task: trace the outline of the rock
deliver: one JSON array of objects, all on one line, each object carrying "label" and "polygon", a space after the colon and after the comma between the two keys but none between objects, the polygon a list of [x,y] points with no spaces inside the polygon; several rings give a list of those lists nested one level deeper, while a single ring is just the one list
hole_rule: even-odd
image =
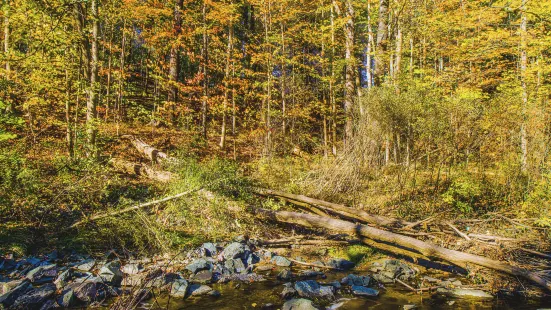
[{"label": "rock", "polygon": [[284,269],[277,275],[277,279],[284,281],[288,281],[292,280],[293,276],[293,274],[291,270],[289,269]]},{"label": "rock", "polygon": [[216,257],[218,253],[216,245],[213,243],[204,243],[201,247],[201,251],[203,256],[210,257]]},{"label": "rock", "polygon": [[30,290],[16,299],[12,307],[14,309],[38,309],[52,296],[53,296],[56,290],[56,285],[49,283],[37,288]]},{"label": "rock", "polygon": [[65,289],[57,299],[57,302],[61,307],[66,308],[72,307],[76,302],[77,301],[76,296],[73,289]]},{"label": "rock", "polygon": [[448,296],[453,297],[471,297],[475,298],[492,299],[494,298],[494,296],[481,290],[471,289],[453,289],[437,288],[437,293]]},{"label": "rock", "polygon": [[190,286],[189,287],[189,291],[191,296],[198,296],[205,295],[209,293],[214,290],[212,288],[206,285],[194,284]]},{"label": "rock", "polygon": [[49,264],[51,265],[46,265],[37,267],[33,269],[27,273],[26,278],[30,280],[32,283],[36,282],[42,278],[45,277],[52,279],[57,275],[57,266],[54,264]]},{"label": "rock", "polygon": [[39,310],[49,310],[59,307],[53,299],[50,299],[43,303]]},{"label": "rock", "polygon": [[352,289],[352,293],[357,296],[362,296],[373,297],[378,296],[379,292],[377,290],[369,288],[362,286],[352,286],[351,289]]},{"label": "rock", "polygon": [[83,302],[88,303],[96,299],[98,294],[97,283],[93,281],[86,281],[81,283],[72,283],[68,285],[65,291],[73,290],[75,297],[79,300]]},{"label": "rock", "polygon": [[220,292],[216,290],[213,290],[208,293],[206,294],[213,297],[220,297],[221,295],[221,293]]},{"label": "rock", "polygon": [[404,305],[403,308],[403,310],[412,310],[417,308],[417,306],[415,305]]},{"label": "rock", "polygon": [[67,285],[70,280],[73,276],[73,269],[69,268],[61,273],[59,275],[54,282],[55,286],[56,284],[57,289],[61,289]]},{"label": "rock", "polygon": [[459,287],[457,286],[461,286],[463,285],[461,281],[457,280],[455,282],[454,280],[451,284],[454,286]]},{"label": "rock", "polygon": [[16,286],[11,289],[7,292],[0,296],[0,309],[7,308],[11,307],[16,300],[27,292],[32,289],[32,285],[30,284],[28,280],[23,280]]},{"label": "rock", "polygon": [[341,289],[341,287],[342,287],[340,282],[338,281],[333,281],[329,283],[329,285],[334,287],[337,290]]},{"label": "rock", "polygon": [[246,271],[246,268],[241,259],[230,259],[226,261],[224,265],[226,269],[230,271],[230,273],[242,273]]},{"label": "rock", "polygon": [[333,259],[327,262],[327,265],[332,267],[335,268],[343,270],[349,270],[355,267],[355,263],[352,262],[344,259],[339,259],[341,258],[337,259]]},{"label": "rock", "polygon": [[1,287],[0,288],[0,294],[5,294],[9,292],[24,282],[29,281],[26,279],[24,280],[15,280],[7,282],[2,283]]},{"label": "rock", "polygon": [[184,279],[177,279],[171,284],[170,295],[173,297],[179,298],[183,298],[186,296],[189,283]]},{"label": "rock", "polygon": [[258,266],[255,266],[255,271],[263,272],[264,271],[270,271],[275,268],[271,265],[262,265]]},{"label": "rock", "polygon": [[87,272],[91,270],[92,270],[96,263],[97,262],[93,259],[88,259],[81,261],[73,266],[79,270]]},{"label": "rock", "polygon": [[285,282],[283,291],[281,293],[281,298],[284,299],[289,299],[295,297],[297,293],[297,291],[293,288],[292,283],[286,283]]},{"label": "rock", "polygon": [[291,266],[291,261],[284,257],[280,256],[274,256],[271,258],[271,262],[276,265],[278,266],[287,267]]},{"label": "rock", "polygon": [[144,269],[142,265],[140,264],[131,263],[123,266],[122,271],[125,274],[134,275],[139,273],[143,271]]},{"label": "rock", "polygon": [[123,274],[121,270],[120,269],[121,266],[119,261],[113,261],[104,265],[100,270],[99,275],[103,281],[114,286],[120,286],[121,282],[122,282]]},{"label": "rock", "polygon": [[394,283],[394,281],[393,279],[386,276],[380,273],[379,274],[375,274],[372,276],[376,281],[381,283],[383,284],[387,284]]},{"label": "rock", "polygon": [[194,274],[200,271],[205,270],[212,270],[213,266],[212,262],[209,261],[203,258],[202,258],[194,260],[191,264],[190,264],[186,266],[186,269],[190,271]]},{"label": "rock", "polygon": [[323,278],[323,279],[327,277],[324,273],[319,271],[313,270],[303,270],[299,275],[300,277],[305,278]]},{"label": "rock", "polygon": [[369,286],[370,282],[370,277],[366,276],[359,276],[352,274],[350,274],[341,280],[341,283],[345,285],[356,286]]},{"label": "rock", "polygon": [[253,253],[251,253],[247,258],[247,262],[246,260],[247,266],[251,266],[259,263],[261,259],[260,258],[257,254]]},{"label": "rock", "polygon": [[311,300],[301,298],[299,299],[292,299],[288,301],[283,304],[282,310],[318,310],[313,305]]},{"label": "rock", "polygon": [[226,260],[231,259],[241,258],[242,259],[246,259],[246,257],[250,251],[250,248],[246,245],[238,242],[235,242],[231,243],[227,246],[226,247],[222,253],[222,257]]},{"label": "rock", "polygon": [[251,274],[237,274],[227,275],[221,276],[218,280],[219,283],[226,283],[230,281],[237,281],[244,282],[248,283],[265,281],[265,279],[262,275],[258,275],[258,274],[253,273]]},{"label": "rock", "polygon": [[386,260],[383,265],[384,271],[380,273],[387,277],[392,279],[397,278],[404,281],[408,280],[414,277],[416,273],[416,271],[408,265],[398,260]]},{"label": "rock", "polygon": [[330,286],[321,286],[315,281],[311,280],[302,281],[296,282],[294,287],[297,292],[299,296],[309,298],[334,298],[333,292],[334,288]]},{"label": "rock", "polygon": [[209,270],[204,270],[200,271],[191,277],[190,280],[193,282],[199,282],[197,283],[207,284],[212,282],[213,275],[211,271]]}]

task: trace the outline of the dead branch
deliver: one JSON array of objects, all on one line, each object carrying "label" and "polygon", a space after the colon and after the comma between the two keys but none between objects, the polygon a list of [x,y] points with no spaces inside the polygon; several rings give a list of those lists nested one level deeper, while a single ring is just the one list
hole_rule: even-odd
[{"label": "dead branch", "polygon": [[124,139],[128,139],[137,150],[143,155],[154,163],[158,163],[170,161],[175,159],[170,157],[165,153],[160,151],[153,147],[149,145],[140,139],[132,135],[125,135],[121,137]]},{"label": "dead branch", "polygon": [[449,222],[445,223],[451,228],[460,236],[468,241],[469,241],[473,240],[467,235],[459,230],[459,229]]},{"label": "dead branch", "polygon": [[77,222],[71,225],[70,228],[76,227],[82,224],[113,216],[148,207],[158,204],[186,196],[199,190],[203,188],[201,187],[190,190],[171,196],[161,199],[137,205],[120,210],[112,212],[105,214],[98,214]]}]

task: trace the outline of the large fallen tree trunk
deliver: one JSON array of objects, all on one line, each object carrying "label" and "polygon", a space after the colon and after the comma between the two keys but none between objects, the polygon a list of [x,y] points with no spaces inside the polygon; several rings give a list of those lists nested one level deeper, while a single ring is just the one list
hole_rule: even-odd
[{"label": "large fallen tree trunk", "polygon": [[337,204],[301,195],[297,195],[269,189],[258,188],[252,190],[257,194],[265,196],[274,196],[286,199],[291,202],[296,201],[314,206],[326,211],[345,217],[347,219],[354,219],[362,222],[380,226],[384,226],[407,225],[408,223],[400,220],[377,215],[373,215],[361,210],[354,209],[341,204]]},{"label": "large fallen tree trunk", "polygon": [[129,174],[133,174],[146,177],[160,182],[169,182],[172,178],[172,173],[165,171],[158,171],[151,168],[146,165],[142,164],[134,163],[119,159],[114,158],[109,161],[109,164],[119,171]]},{"label": "large fallen tree trunk", "polygon": [[174,158],[169,157],[166,153],[162,152],[151,146],[146,143],[140,139],[132,135],[125,135],[121,138],[127,139],[131,142],[134,147],[143,155],[147,158],[156,163],[160,163],[170,161]]},{"label": "large fallen tree trunk", "polygon": [[420,253],[424,256],[444,260],[450,262],[460,267],[465,268],[470,264],[481,266],[502,272],[511,275],[525,278],[551,291],[551,282],[537,274],[522,268],[516,267],[506,263],[480,256],[444,248],[436,245],[430,244],[414,238],[387,231],[364,225],[360,225],[345,221],[321,216],[284,211],[273,211],[260,209],[260,213],[280,222],[296,224],[310,227],[314,227],[327,229],[341,233],[346,233],[359,239],[367,238],[375,241],[375,246],[379,242],[407,248],[412,251]]}]

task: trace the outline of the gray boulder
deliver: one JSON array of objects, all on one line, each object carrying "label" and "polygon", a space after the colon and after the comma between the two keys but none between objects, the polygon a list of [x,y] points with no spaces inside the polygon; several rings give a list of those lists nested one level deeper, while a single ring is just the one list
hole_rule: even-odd
[{"label": "gray boulder", "polygon": [[374,297],[378,296],[379,293],[380,292],[376,290],[371,288],[368,288],[364,286],[352,286],[351,289],[352,289],[352,293],[357,296]]},{"label": "gray boulder", "polygon": [[286,258],[281,256],[274,256],[271,258],[271,262],[276,265],[278,266],[287,267],[291,266],[292,262]]},{"label": "gray boulder", "polygon": [[300,298],[298,299],[292,299],[288,301],[283,304],[282,310],[317,310],[317,308],[313,306],[312,301],[311,301],[307,299]]},{"label": "gray boulder", "polygon": [[96,263],[97,262],[93,259],[86,259],[75,264],[74,267],[79,270],[87,272],[91,270],[92,270]]},{"label": "gray boulder", "polygon": [[229,259],[225,261],[224,265],[227,270],[231,273],[242,273],[246,271],[246,268],[242,260],[238,258],[239,259]]},{"label": "gray boulder", "polygon": [[22,281],[16,286],[12,288],[7,292],[0,296],[0,309],[4,308],[8,308],[11,307],[16,300],[27,292],[32,289],[32,285],[30,284],[28,280],[23,280],[25,281]]},{"label": "gray boulder", "polygon": [[27,273],[26,278],[30,280],[32,283],[37,282],[43,278],[45,277],[53,280],[53,279],[57,274],[57,266],[54,264],[49,264],[51,265],[46,265],[37,267],[33,269]]},{"label": "gray boulder", "polygon": [[120,271],[121,265],[119,261],[113,261],[104,265],[100,270],[99,276],[100,276],[103,281],[114,286],[120,286],[121,282],[122,282],[123,274],[121,270]]},{"label": "gray boulder", "polygon": [[349,274],[349,275],[342,279],[341,283],[345,285],[356,286],[369,286],[370,282],[370,277],[366,276],[358,276],[353,274]]},{"label": "gray boulder", "polygon": [[191,281],[194,282],[205,284],[211,283],[213,278],[213,273],[209,270],[202,270],[197,273],[190,278]]},{"label": "gray boulder", "polygon": [[330,286],[321,286],[315,281],[311,280],[302,281],[296,282],[294,287],[297,292],[299,296],[307,298],[326,298],[330,299],[334,298],[333,292],[334,288]]},{"label": "gray boulder", "polygon": [[73,291],[73,293],[77,299],[83,302],[88,303],[96,299],[98,295],[98,290],[96,281],[86,281],[81,283],[72,283],[68,285],[64,292]]},{"label": "gray boulder", "polygon": [[284,281],[288,281],[292,280],[293,276],[293,274],[291,270],[289,269],[284,269],[277,275],[277,279]]},{"label": "gray boulder", "polygon": [[55,294],[56,288],[55,284],[49,283],[37,288],[30,290],[16,299],[12,307],[14,309],[40,309],[43,304],[52,296]]},{"label": "gray boulder", "polygon": [[177,279],[171,284],[170,295],[173,297],[179,298],[183,298],[186,296],[189,283],[184,279]]},{"label": "gray boulder", "polygon": [[63,308],[67,308],[71,307],[76,304],[77,300],[74,290],[75,289],[66,289],[61,293],[57,299],[57,303]]},{"label": "gray boulder", "polygon": [[328,266],[342,270],[349,270],[355,267],[355,263],[352,262],[345,259],[340,258],[338,259],[333,259],[327,262],[327,264]]},{"label": "gray boulder", "polygon": [[238,258],[245,259],[247,258],[248,253],[250,253],[250,249],[247,245],[237,242],[232,242],[234,243],[231,243],[223,250],[222,255],[223,259],[227,260],[230,259],[234,259]]},{"label": "gray boulder", "polygon": [[201,251],[203,255],[203,256],[212,257],[216,257],[218,253],[216,245],[213,243],[204,243],[201,247]]},{"label": "gray boulder", "polygon": [[54,282],[54,283],[58,289],[65,287],[73,276],[73,270],[70,268],[59,274],[59,275]]},{"label": "gray boulder", "polygon": [[289,299],[295,297],[297,293],[297,291],[293,288],[292,283],[286,283],[285,282],[283,292],[282,290],[281,295],[282,299]]},{"label": "gray boulder", "polygon": [[190,264],[186,266],[186,269],[190,271],[195,274],[196,273],[203,270],[212,270],[213,266],[212,262],[209,261],[203,258],[202,258],[194,260],[191,264]]},{"label": "gray boulder", "polygon": [[447,296],[452,297],[466,297],[475,298],[488,299],[492,299],[495,297],[494,296],[488,293],[481,290],[471,289],[455,289],[437,288],[437,293]]},{"label": "gray boulder", "polygon": [[130,263],[128,264],[127,264],[122,267],[122,271],[124,274],[135,275],[142,272],[144,269],[142,265],[140,264],[134,263]]},{"label": "gray boulder", "polygon": [[216,294],[211,292],[213,292],[213,290],[210,286],[197,284],[194,284],[189,287],[189,291],[191,296],[201,296],[203,295]]}]

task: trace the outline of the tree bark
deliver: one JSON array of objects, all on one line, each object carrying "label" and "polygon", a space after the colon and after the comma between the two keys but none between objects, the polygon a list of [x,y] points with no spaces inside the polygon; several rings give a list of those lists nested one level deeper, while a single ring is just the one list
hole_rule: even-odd
[{"label": "tree bark", "polygon": [[527,21],[526,12],[527,0],[522,0],[521,8],[520,9],[521,13],[520,36],[520,73],[522,92],[521,117],[520,139],[521,155],[521,171],[524,173],[527,169],[528,145],[527,131],[528,115],[527,111],[528,107],[527,78]]},{"label": "tree bark", "polygon": [[221,149],[225,149],[226,135],[226,124],[228,104],[229,91],[230,71],[230,63],[232,51],[233,43],[232,44],[233,36],[233,24],[231,20],[228,31],[228,39],[226,55],[225,73],[224,80],[224,95],[222,117],[221,136],[219,145]]},{"label": "tree bark", "polygon": [[97,123],[97,113],[96,109],[98,102],[98,90],[99,86],[98,75],[98,50],[99,28],[99,0],[91,0],[92,38],[90,56],[90,80],[86,114],[86,124],[88,156],[96,157],[98,155],[96,147]]},{"label": "tree bark", "polygon": [[134,136],[130,135],[125,135],[125,136],[120,137],[124,139],[128,139],[132,144],[138,151],[139,153],[143,155],[150,160],[155,163],[161,163],[169,161],[174,160],[173,158],[169,157],[166,153],[162,152],[151,146],[146,143],[140,139]]},{"label": "tree bark", "polygon": [[331,218],[285,211],[278,211],[260,210],[260,212],[280,222],[295,224],[311,227],[322,228],[341,233],[346,233],[359,239],[363,239],[367,238],[380,243],[389,244],[409,249],[413,252],[419,253],[427,257],[444,260],[463,268],[467,268],[471,265],[476,265],[499,271],[514,276],[522,277],[551,291],[551,282],[528,270],[484,257],[458,251],[448,249],[406,236],[364,225],[360,225],[345,221]]},{"label": "tree bark", "polygon": [[379,0],[379,9],[378,22],[376,42],[375,67],[375,81],[376,85],[381,85],[383,81],[385,69],[384,60],[384,56],[386,48],[386,43],[388,32],[387,22],[388,16],[388,0]]},{"label": "tree bark", "polygon": [[202,116],[201,120],[202,128],[202,136],[205,141],[207,141],[207,124],[208,102],[208,64],[209,60],[208,49],[208,43],[207,24],[206,15],[207,7],[206,0],[204,0],[202,9],[203,23],[203,31],[202,38],[203,42],[202,49],[202,60],[203,82],[203,86],[202,111]]},{"label": "tree bark", "polygon": [[134,174],[138,176],[143,176],[156,181],[165,183],[170,181],[172,178],[172,173],[165,171],[157,171],[143,164],[129,162],[121,159],[112,158],[109,162],[116,170],[129,174]]},{"label": "tree bark", "polygon": [[346,0],[346,7],[345,11],[346,13],[345,34],[345,59],[346,63],[345,84],[345,91],[344,108],[346,120],[345,129],[345,139],[346,143],[349,143],[353,135],[353,116],[354,98],[355,94],[354,90],[355,74],[354,45],[354,9],[351,0]]},{"label": "tree bark", "polygon": [[183,7],[183,0],[174,0],[173,32],[174,40],[171,47],[169,59],[169,82],[168,101],[172,108],[171,123],[175,126],[177,119],[177,111],[178,91],[179,69],[180,47],[179,37],[181,33],[182,22],[181,11]]}]

